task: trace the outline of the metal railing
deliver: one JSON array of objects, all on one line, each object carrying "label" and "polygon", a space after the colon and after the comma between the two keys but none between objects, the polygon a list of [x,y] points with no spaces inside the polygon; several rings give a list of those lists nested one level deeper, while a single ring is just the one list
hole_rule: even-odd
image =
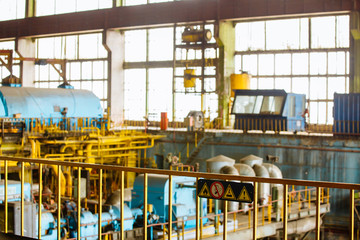
[{"label": "metal railing", "polygon": [[[300,204],[304,202],[308,202],[311,208],[311,202],[315,201],[316,215],[316,239],[320,239],[321,212],[320,208],[321,202],[329,202],[329,188],[345,189],[349,191],[350,197],[349,201],[350,205],[349,213],[350,231],[350,239],[354,239],[354,190],[360,190],[360,184],[298,180],[266,178],[238,176],[195,172],[162,170],[126,167],[122,167],[114,165],[104,165],[84,163],[77,163],[51,160],[10,157],[1,156],[0,161],[4,161],[4,183],[5,227],[4,232],[8,233],[8,223],[9,219],[8,206],[8,162],[11,161],[19,162],[21,169],[20,177],[21,181],[21,216],[20,220],[21,230],[21,235],[24,235],[24,203],[25,165],[36,165],[40,169],[39,174],[39,195],[38,206],[42,204],[42,184],[43,180],[42,169],[45,165],[51,165],[56,166],[57,172],[61,173],[63,166],[70,167],[77,170],[77,208],[81,210],[81,169],[90,169],[98,172],[99,190],[97,209],[98,209],[98,223],[102,223],[102,212],[103,198],[102,194],[103,182],[103,171],[116,171],[120,172],[120,223],[121,227],[120,234],[120,239],[125,239],[124,230],[122,226],[124,226],[124,174],[127,172],[133,172],[139,174],[144,174],[143,187],[144,185],[143,206],[143,215],[147,217],[148,209],[148,174],[156,174],[168,176],[169,185],[168,194],[169,204],[168,211],[168,222],[159,224],[164,226],[163,230],[165,235],[165,227],[167,224],[168,239],[171,239],[173,224],[177,222],[172,220],[173,178],[175,176],[193,177],[199,180],[200,178],[209,179],[215,179],[231,181],[239,181],[252,182],[254,187],[254,201],[252,204],[252,239],[256,239],[259,223],[258,214],[260,209],[262,209],[262,224],[264,224],[265,218],[265,208],[270,208],[271,202],[267,205],[262,206],[258,206],[258,188],[259,184],[264,183],[279,184],[283,186],[282,205],[282,219],[283,239],[287,240],[288,234],[288,221],[289,213],[295,204]],[[209,216],[200,216],[200,198],[196,196],[196,214],[194,217],[196,221],[195,236],[196,240],[201,239],[203,232],[203,227],[200,220]],[[57,180],[57,189],[56,193],[58,206],[61,206],[61,196],[62,180],[58,173]],[[61,208],[57,207],[57,239],[60,239],[61,227]],[[228,202],[224,201],[223,223],[227,223],[228,215],[238,213],[236,212],[228,212]],[[148,224],[146,217],[144,217],[143,226],[143,239],[148,239],[147,232],[148,227],[155,226]],[[38,237],[41,236],[41,224],[42,208],[38,207]],[[227,240],[228,234],[228,224],[223,224],[223,239]],[[81,221],[77,221],[77,239],[81,239]],[[99,239],[103,235],[101,225],[102,224],[98,224],[98,235]],[[295,186],[305,186],[305,189],[295,190]],[[77,211],[77,218],[80,219],[81,211]],[[310,191],[316,191],[315,198]],[[288,190],[292,185],[292,191]],[[294,201],[297,197],[299,202]],[[301,201],[301,196],[305,196]],[[271,221],[271,217],[267,222]],[[247,228],[251,228],[249,224]],[[250,212],[249,221],[251,216]]]}]

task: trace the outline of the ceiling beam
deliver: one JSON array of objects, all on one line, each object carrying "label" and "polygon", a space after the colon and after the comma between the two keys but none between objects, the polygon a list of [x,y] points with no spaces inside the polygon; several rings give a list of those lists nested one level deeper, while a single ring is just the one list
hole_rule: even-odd
[{"label": "ceiling beam", "polygon": [[178,23],[224,20],[234,20],[247,18],[270,17],[289,15],[327,14],[335,12],[342,12],[358,10],[360,0],[185,0],[179,1],[132,6],[81,12],[39,17],[34,17],[0,22],[0,39],[56,35],[61,34],[101,31],[105,29],[123,29],[167,25]]}]

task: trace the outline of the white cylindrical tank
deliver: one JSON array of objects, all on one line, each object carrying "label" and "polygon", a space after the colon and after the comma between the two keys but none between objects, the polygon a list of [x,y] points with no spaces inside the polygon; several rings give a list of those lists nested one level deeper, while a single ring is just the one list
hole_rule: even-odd
[{"label": "white cylindrical tank", "polygon": [[220,155],[216,156],[207,160],[206,159],[207,168],[207,172],[214,173],[220,173],[220,169],[225,166],[232,166],[235,164],[235,160],[231,158],[227,157],[223,155]]},{"label": "white cylindrical tank", "polygon": [[246,164],[252,167],[254,166],[254,164],[262,165],[263,161],[263,158],[253,155],[249,155],[239,160],[240,162],[241,163]]}]

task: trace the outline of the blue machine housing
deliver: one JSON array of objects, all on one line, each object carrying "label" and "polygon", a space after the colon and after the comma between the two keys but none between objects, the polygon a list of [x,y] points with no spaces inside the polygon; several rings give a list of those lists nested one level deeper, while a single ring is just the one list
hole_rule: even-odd
[{"label": "blue machine housing", "polygon": [[[16,201],[20,201],[21,199],[21,184],[19,181],[9,180],[8,181],[8,187],[7,191],[8,195],[8,200],[9,202]],[[24,195],[25,201],[30,201],[31,191],[30,183],[24,183]],[[5,193],[5,187],[4,180],[1,180],[0,183],[0,203],[4,203],[3,202],[5,198],[4,191]]]},{"label": "blue machine housing", "polygon": [[334,134],[339,134],[356,135],[360,134],[360,127],[358,124],[360,120],[360,93],[341,94],[335,93],[334,96],[334,108],[333,115],[334,119],[333,130]]},{"label": "blue machine housing", "polygon": [[[18,114],[21,119],[39,118],[57,123],[64,117],[71,118],[101,118],[103,115],[103,111],[100,104],[100,99],[96,95],[89,91],[85,90],[63,89],[65,88],[49,89],[21,87],[0,87],[0,118],[11,118]],[[28,119],[26,124],[29,125]],[[66,108],[66,115],[64,111]]]},{"label": "blue machine housing", "polygon": [[305,131],[305,120],[303,116],[305,109],[306,96],[302,94],[287,93],[283,90],[235,90],[235,97],[231,113],[235,115],[235,121],[234,128],[246,131],[251,130],[260,130],[265,131],[270,130],[278,132],[279,131]]},{"label": "blue machine housing", "polygon": [[[195,200],[196,194],[196,178],[174,176],[172,189],[173,193],[172,205],[173,209],[173,218],[174,222],[178,218],[183,218],[185,221],[184,228],[191,228],[195,227],[196,221],[194,220],[190,220],[186,221],[188,217],[192,217],[196,215],[196,204]],[[153,204],[155,213],[159,216],[161,222],[168,222],[169,184],[168,176],[148,174],[148,204]],[[143,208],[144,175],[140,175],[135,178],[134,187],[132,193],[131,208]],[[207,208],[206,201],[203,201],[202,210],[204,217],[207,213]],[[204,218],[203,223],[205,224],[208,219]]]}]

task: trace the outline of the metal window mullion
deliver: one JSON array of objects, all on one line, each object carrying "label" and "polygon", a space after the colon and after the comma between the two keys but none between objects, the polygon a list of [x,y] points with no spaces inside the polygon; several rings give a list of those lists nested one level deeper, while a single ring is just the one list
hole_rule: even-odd
[{"label": "metal window mullion", "polygon": [[253,239],[256,240],[257,232],[257,228],[258,222],[257,224],[258,210],[258,197],[257,199],[258,191],[258,182],[254,182],[254,193],[253,210]]},{"label": "metal window mullion", "polygon": [[[147,173],[144,173],[144,200],[143,217],[144,220],[143,225],[143,239],[146,240],[147,240],[147,214],[148,208],[147,210],[148,198],[148,177]],[[124,227],[122,226],[121,226],[122,228]]]},{"label": "metal window mullion", "polygon": [[284,188],[283,193],[283,240],[287,240],[287,232],[288,224],[287,226],[288,216],[288,184],[284,184],[283,187]]}]

